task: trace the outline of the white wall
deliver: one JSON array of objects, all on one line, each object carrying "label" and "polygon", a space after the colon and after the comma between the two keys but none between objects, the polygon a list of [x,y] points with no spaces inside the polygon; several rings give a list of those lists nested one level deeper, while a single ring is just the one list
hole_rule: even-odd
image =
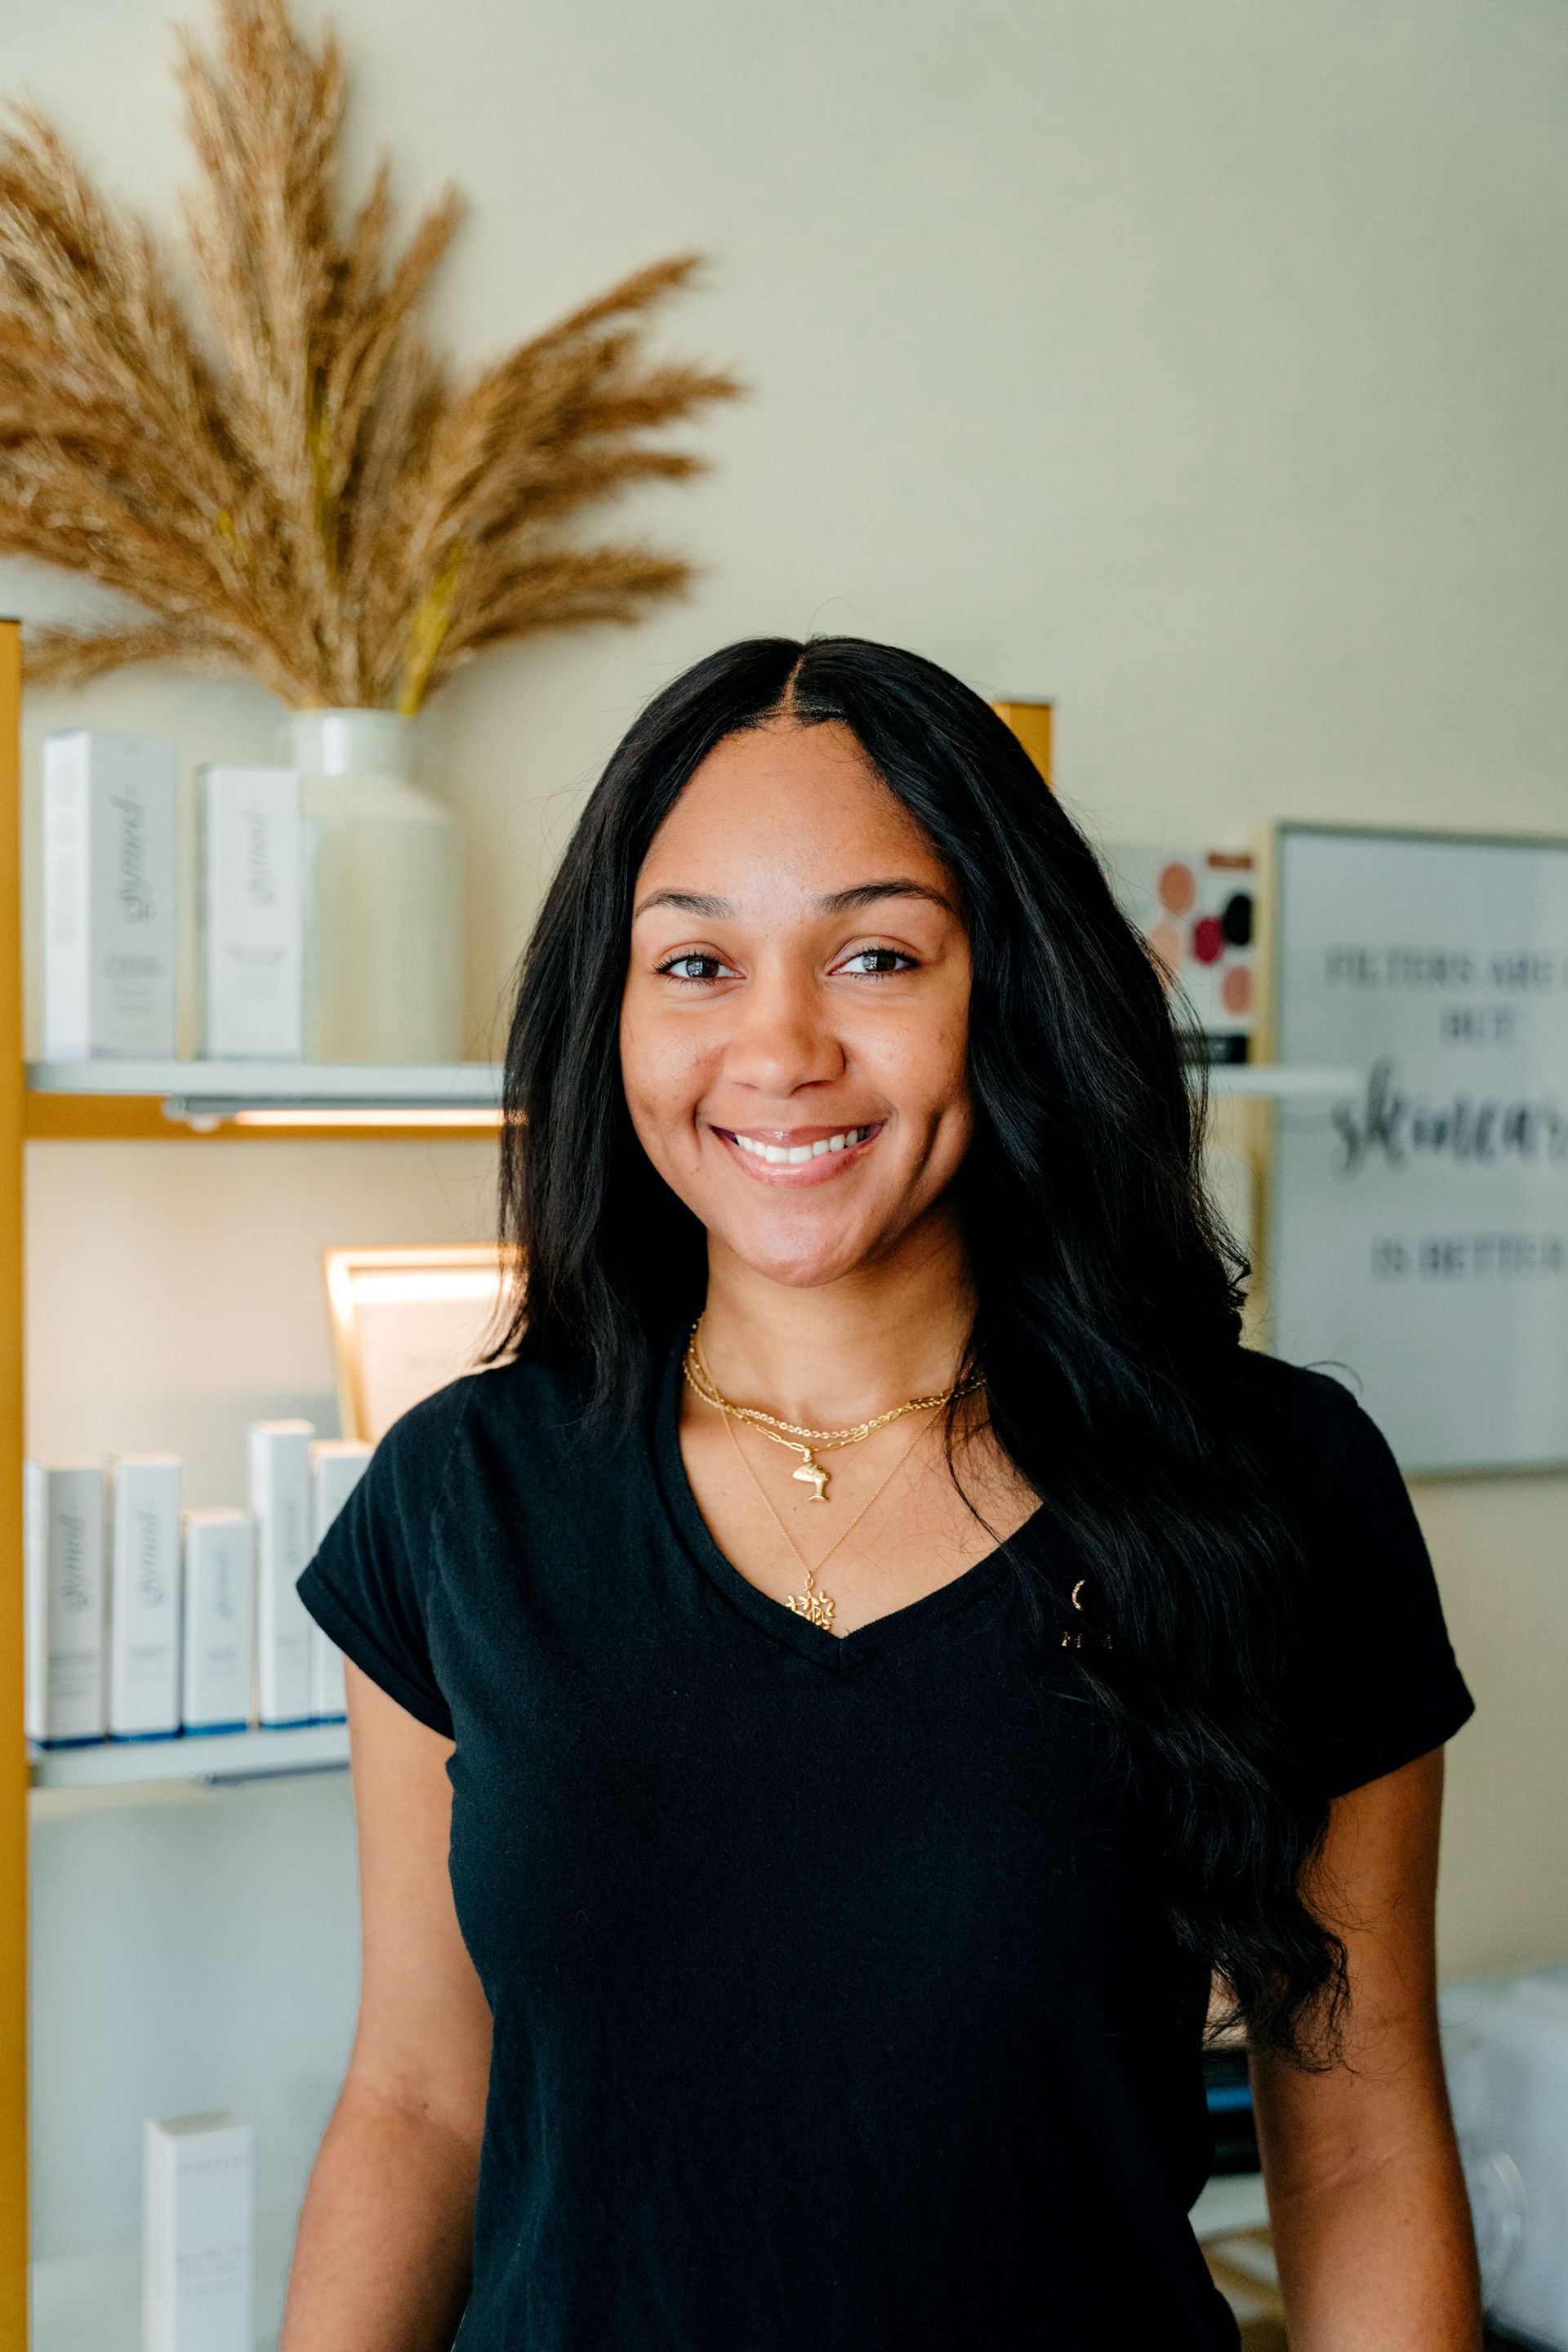
[{"label": "white wall", "polygon": [[[1284,814],[1556,825],[1568,686],[1558,646],[1568,600],[1568,483],[1559,424],[1568,400],[1568,168],[1561,136],[1568,20],[1553,0],[343,0],[334,12],[353,65],[355,171],[388,142],[411,206],[456,173],[475,203],[438,299],[438,321],[464,355],[489,354],[638,260],[693,246],[715,255],[710,288],[670,319],[679,343],[733,362],[756,389],[703,432],[719,470],[699,487],[647,492],[634,514],[709,567],[699,595],[631,633],[605,631],[501,654],[454,690],[432,732],[468,820],[476,1037],[583,785],[647,691],[715,641],[756,630],[853,629],[910,642],[987,688],[1057,695],[1064,782],[1100,824],[1131,834],[1171,814],[1215,827]],[[7,22],[3,78],[32,87],[110,183],[167,220],[189,168],[177,143],[163,0],[52,0]],[[254,692],[181,686],[175,701],[145,678],[108,683],[86,698],[95,713],[166,711],[194,745],[268,740],[270,704]]]},{"label": "white wall", "polygon": [[[439,299],[442,328],[476,360],[638,261],[694,244],[717,257],[710,286],[670,323],[678,341],[737,365],[756,389],[703,433],[720,467],[695,490],[649,493],[628,516],[707,566],[698,595],[638,628],[531,646],[491,659],[432,711],[428,749],[468,828],[472,1048],[485,1049],[507,971],[581,791],[639,700],[688,658],[740,633],[847,629],[910,643],[988,689],[1057,696],[1063,786],[1106,835],[1236,830],[1279,814],[1557,830],[1568,828],[1568,11],[1556,0],[341,0],[334,12],[353,63],[355,173],[389,141],[410,203],[456,173],[477,207]],[[1481,1716],[1457,1745],[1443,1928],[1448,1969],[1568,1955],[1568,1810],[1561,1806],[1568,1630],[1563,1481],[1542,1478],[1427,1489],[1419,1499]],[[51,0],[7,21],[3,79],[29,84],[111,184],[167,219],[181,176],[161,0]],[[230,1160],[174,1151],[153,1186],[112,1150],[74,1148],[84,1176],[115,1195],[98,1279],[109,1300],[135,1246],[153,1268],[190,1253]],[[273,710],[256,691],[127,676],[68,706],[110,722],[170,726],[194,759],[268,747]],[[164,1347],[163,1391],[322,1386],[320,1328],[261,1376],[245,1319],[212,1330],[186,1278]],[[281,1159],[267,1257],[302,1297],[286,1200],[313,1236],[311,1158]],[[58,1223],[44,1220],[37,1297],[74,1279],[84,1381],[94,1340]],[[397,1178],[397,1214],[413,1238],[450,1214]],[[133,1388],[94,1374],[101,1424],[137,1422]],[[59,590],[17,570],[0,587],[28,614],[58,607]],[[29,709],[30,740],[68,708],[51,694]]]}]

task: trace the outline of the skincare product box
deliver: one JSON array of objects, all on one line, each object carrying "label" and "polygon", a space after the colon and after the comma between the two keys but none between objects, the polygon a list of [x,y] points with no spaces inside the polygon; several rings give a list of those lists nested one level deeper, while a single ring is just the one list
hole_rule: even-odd
[{"label": "skincare product box", "polygon": [[208,1057],[298,1059],[302,1052],[302,879],[300,779],[292,769],[208,767],[199,772],[203,961],[204,1052]]},{"label": "skincare product box", "polygon": [[[312,1550],[316,1549],[366,1468],[374,1447],[362,1440],[317,1441],[310,1449],[313,1502]],[[321,1627],[312,1623],[312,1713],[321,1720],[341,1720],[347,1714],[342,1654]]]},{"label": "skincare product box", "polygon": [[112,1738],[136,1738],[172,1735],[179,1729],[180,1567],[180,1463],[175,1456],[118,1456],[111,1468],[109,1731]]},{"label": "skincare product box", "polygon": [[258,1680],[259,1721],[270,1727],[309,1721],[312,1716],[313,1623],[295,1588],[311,1551],[311,1499],[310,1450],[315,1429],[303,1419],[253,1423],[248,1433],[250,1502],[258,1521]]},{"label": "skincare product box", "polygon": [[100,1465],[51,1464],[32,1460],[24,1465],[24,1521],[26,1737],[43,1746],[101,1740],[105,1733],[104,1484]]},{"label": "skincare product box", "polygon": [[176,1051],[175,962],[175,752],[170,740],[80,729],[47,735],[43,753],[43,1050],[46,1060],[77,1060],[99,1055],[168,1060]]},{"label": "skincare product box", "polygon": [[255,2352],[254,2161],[252,2129],[231,2113],[222,2111],[148,2121],[144,2126],[143,2352]]},{"label": "skincare product box", "polygon": [[228,1507],[191,1511],[184,1515],[181,1717],[185,1731],[209,1733],[244,1729],[248,1723],[252,1686],[256,1563],[256,1523],[250,1513]]}]

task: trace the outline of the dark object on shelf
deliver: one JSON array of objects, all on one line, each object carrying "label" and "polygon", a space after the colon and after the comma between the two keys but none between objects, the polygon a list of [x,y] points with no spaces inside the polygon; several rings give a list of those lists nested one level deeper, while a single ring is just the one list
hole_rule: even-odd
[{"label": "dark object on shelf", "polygon": [[1183,1060],[1189,1066],[1237,1066],[1247,1063],[1250,1057],[1251,1038],[1247,1034],[1237,1032],[1195,1032],[1190,1029],[1178,1030],[1178,1042]]},{"label": "dark object on shelf", "polygon": [[1254,942],[1254,902],[1249,891],[1237,891],[1227,899],[1218,920],[1224,940],[1234,948],[1249,948]]},{"label": "dark object on shelf", "polygon": [[1226,2046],[1205,2052],[1204,2064],[1206,2102],[1214,2137],[1213,2176],[1257,2173],[1260,2168],[1253,2113],[1252,2095],[1245,2049]]}]

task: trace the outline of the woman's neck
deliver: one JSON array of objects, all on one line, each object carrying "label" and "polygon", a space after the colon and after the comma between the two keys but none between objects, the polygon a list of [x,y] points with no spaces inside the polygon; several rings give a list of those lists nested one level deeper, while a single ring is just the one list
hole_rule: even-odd
[{"label": "woman's neck", "polygon": [[817,1288],[798,1288],[762,1276],[712,1241],[701,1343],[704,1363],[720,1390],[734,1402],[755,1404],[805,1426],[847,1427],[914,1396],[942,1391],[956,1379],[973,1318],[973,1294],[967,1260],[955,1216],[949,1212],[921,1223],[886,1260]]}]

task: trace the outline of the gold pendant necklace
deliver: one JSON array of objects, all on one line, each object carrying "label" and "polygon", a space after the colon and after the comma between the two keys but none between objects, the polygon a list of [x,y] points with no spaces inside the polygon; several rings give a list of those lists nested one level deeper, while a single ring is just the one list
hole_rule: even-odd
[{"label": "gold pendant necklace", "polygon": [[917,1429],[888,1475],[815,1565],[806,1561],[787,1525],[780,1517],[739,1440],[733,1422],[726,1417],[725,1428],[766,1509],[805,1570],[804,1592],[785,1594],[784,1606],[822,1630],[831,1632],[837,1607],[836,1598],[817,1589],[816,1579],[822,1568],[882,1496],[911,1454],[924,1430]]},{"label": "gold pendant necklace", "polygon": [[805,1588],[803,1595],[786,1594],[784,1605],[790,1612],[803,1617],[822,1630],[831,1632],[837,1603],[832,1596],[817,1592],[815,1586],[816,1570],[808,1565],[805,1571]]},{"label": "gold pendant necklace", "polygon": [[812,1485],[811,1501],[827,1503],[832,1474],[816,1460],[818,1454],[861,1443],[875,1432],[909,1414],[930,1412],[978,1391],[984,1383],[977,1374],[938,1393],[912,1398],[878,1416],[844,1429],[824,1430],[792,1423],[760,1409],[735,1403],[720,1392],[702,1360],[700,1344],[702,1318],[694,1326],[681,1361],[684,1377],[694,1391],[731,1423],[738,1421],[756,1428],[761,1434],[801,1456],[800,1465],[790,1474],[795,1481]]}]

